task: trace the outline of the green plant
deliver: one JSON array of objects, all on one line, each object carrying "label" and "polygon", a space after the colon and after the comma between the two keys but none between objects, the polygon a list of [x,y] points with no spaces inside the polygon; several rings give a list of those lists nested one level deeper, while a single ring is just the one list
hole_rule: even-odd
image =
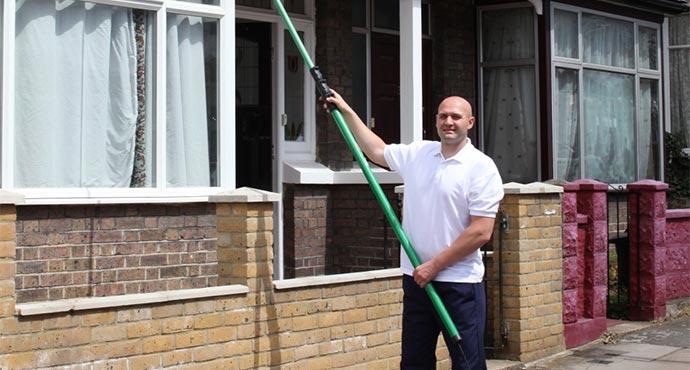
[{"label": "green plant", "polygon": [[665,133],[664,140],[665,162],[665,179],[669,186],[669,190],[667,194],[668,208],[683,208],[690,207],[690,158],[682,153],[683,149],[689,146],[683,135],[675,133]]}]

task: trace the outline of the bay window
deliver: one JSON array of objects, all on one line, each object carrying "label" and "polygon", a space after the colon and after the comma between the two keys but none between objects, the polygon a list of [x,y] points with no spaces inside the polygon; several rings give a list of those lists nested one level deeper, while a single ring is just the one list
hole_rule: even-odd
[{"label": "bay window", "polygon": [[207,188],[222,185],[219,170],[221,149],[218,143],[220,127],[219,64],[221,23],[227,5],[221,8],[219,0],[141,1],[16,0],[4,2],[4,22],[4,52],[13,51],[3,66],[3,76],[13,76],[3,100],[3,138],[2,187],[29,190],[47,189],[39,194],[49,194],[51,189],[73,189],[72,193],[87,197],[80,189],[149,188],[162,191],[168,188]]},{"label": "bay window", "polygon": [[552,44],[554,170],[556,178],[570,181],[584,177],[610,183],[626,183],[645,178],[658,179],[660,175],[660,100],[659,25],[564,5],[555,5],[553,9]]}]

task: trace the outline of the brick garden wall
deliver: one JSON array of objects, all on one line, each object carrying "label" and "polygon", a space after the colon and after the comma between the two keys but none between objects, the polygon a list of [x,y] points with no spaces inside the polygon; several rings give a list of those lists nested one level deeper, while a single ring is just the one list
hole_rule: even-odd
[{"label": "brick garden wall", "polygon": [[[384,224],[383,212],[366,184],[352,185],[301,185],[285,184],[284,189],[284,244],[285,276],[289,278],[372,270],[399,266],[399,252],[397,240],[392,230]],[[394,210],[398,208],[398,199],[391,184],[382,186]],[[384,234],[387,230],[387,256],[384,260]]]},{"label": "brick garden wall", "polygon": [[18,303],[83,297],[128,294],[212,286],[217,284],[217,271],[215,212],[214,205],[205,203],[173,205],[36,206],[17,206],[16,285]]}]

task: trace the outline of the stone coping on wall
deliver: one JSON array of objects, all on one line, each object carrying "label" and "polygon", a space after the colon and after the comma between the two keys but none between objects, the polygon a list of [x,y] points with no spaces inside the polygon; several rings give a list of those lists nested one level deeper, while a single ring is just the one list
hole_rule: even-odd
[{"label": "stone coping on wall", "polygon": [[245,294],[249,292],[248,286],[242,285],[226,285],[214,287],[175,290],[147,293],[131,294],[111,296],[80,298],[51,301],[17,304],[15,308],[16,313],[20,316],[28,316],[77,311],[119,307],[140,305],[198,299],[225,296]]},{"label": "stone coping on wall", "polygon": [[[285,183],[300,184],[326,184],[330,185],[347,184],[367,184],[367,181],[357,163],[354,163],[351,170],[334,171],[319,163],[312,161],[286,161],[283,165],[283,180]],[[403,182],[398,172],[390,171],[369,163],[373,175],[380,184],[399,184]]]},{"label": "stone coping on wall", "polygon": [[240,188],[223,192],[209,196],[209,202],[216,203],[251,203],[274,202],[279,202],[282,196],[278,193],[246,187],[242,187]]},{"label": "stone coping on wall", "polygon": [[690,218],[690,209],[668,209],[666,213],[666,218],[669,219],[686,218]]},{"label": "stone coping on wall", "polygon": [[274,288],[278,290],[302,288],[327,285],[340,284],[360,281],[384,279],[402,276],[402,273],[399,268],[390,268],[392,269],[375,270],[359,272],[331,275],[313,276],[273,281]]},{"label": "stone coping on wall", "polygon": [[4,190],[0,190],[0,204],[20,204],[24,203],[25,199],[24,195]]},{"label": "stone coping on wall", "polygon": [[[503,185],[505,194],[529,194],[552,193],[563,193],[563,187],[546,183],[540,182],[535,182],[527,184],[522,184],[514,182],[510,182]],[[404,185],[400,185],[395,187],[395,193],[404,193]]]}]

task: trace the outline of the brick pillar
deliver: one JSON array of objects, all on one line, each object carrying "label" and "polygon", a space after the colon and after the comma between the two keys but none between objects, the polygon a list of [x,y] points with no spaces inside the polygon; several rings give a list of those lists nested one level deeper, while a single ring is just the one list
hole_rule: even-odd
[{"label": "brick pillar", "polygon": [[270,289],[273,270],[273,203],[280,201],[280,194],[248,188],[241,188],[210,197],[209,201],[217,203],[217,220],[218,278],[219,284],[238,284],[247,285],[251,291]]},{"label": "brick pillar", "polygon": [[[530,361],[560,352],[564,349],[562,314],[562,276],[561,187],[540,183],[525,185],[511,183],[504,185],[505,197],[501,204],[501,209],[507,217],[508,229],[502,236],[503,240],[499,248],[499,259],[502,269],[503,296],[502,301],[502,320],[506,323],[508,332],[507,345],[501,352],[501,357],[525,361]],[[499,237],[494,236],[494,245]]]},{"label": "brick pillar", "polygon": [[15,313],[16,296],[15,289],[15,281],[16,267],[15,263],[16,233],[16,209],[15,204],[23,202],[23,196],[13,193],[0,190],[0,323],[4,317],[12,317]]},{"label": "brick pillar", "polygon": [[666,279],[664,267],[666,263],[666,196],[667,184],[653,180],[643,180],[628,185],[629,194],[628,201],[629,219],[630,282],[630,303],[629,318],[635,320],[652,320],[666,316]]},{"label": "brick pillar", "polygon": [[[348,101],[352,101],[352,19],[351,15],[352,7],[351,3],[347,1],[317,0],[315,4],[316,9],[315,20],[317,32],[316,37],[316,61],[319,65],[330,86],[339,92]],[[323,109],[321,104],[317,104],[316,123],[316,161],[335,171],[352,169],[353,164],[353,157],[336,124]]]},{"label": "brick pillar", "polygon": [[564,210],[564,268],[566,272],[564,282],[564,313],[566,347],[571,348],[596,339],[606,330],[607,282],[608,235],[607,204],[607,185],[593,180],[583,179],[565,185]]}]

